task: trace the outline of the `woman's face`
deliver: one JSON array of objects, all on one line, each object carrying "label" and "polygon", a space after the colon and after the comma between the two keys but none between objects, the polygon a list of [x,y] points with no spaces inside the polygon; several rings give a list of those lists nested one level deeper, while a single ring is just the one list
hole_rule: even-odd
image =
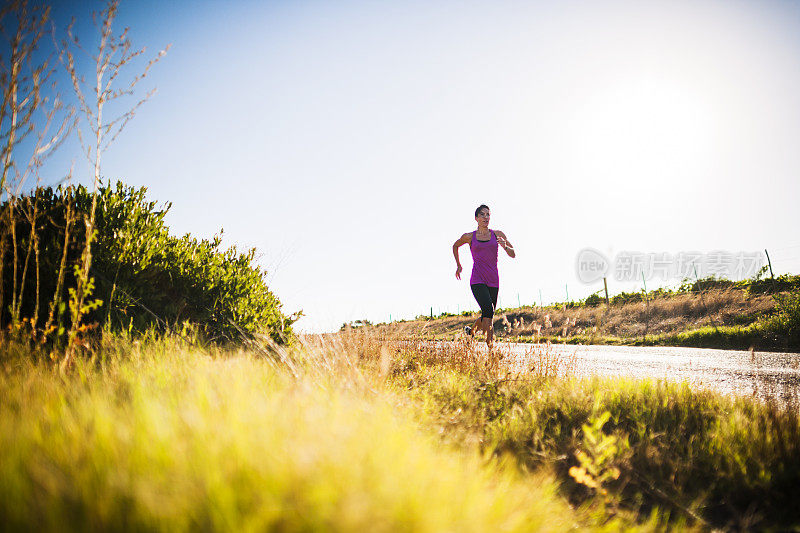
[{"label": "woman's face", "polygon": [[488,208],[483,208],[475,218],[477,222],[479,227],[483,228],[487,228],[489,224],[490,218],[490,212]]}]

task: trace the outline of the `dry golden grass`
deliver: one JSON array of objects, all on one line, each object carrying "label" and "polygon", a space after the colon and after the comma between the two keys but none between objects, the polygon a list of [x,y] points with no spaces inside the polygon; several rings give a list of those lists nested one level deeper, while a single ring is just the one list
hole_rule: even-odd
[{"label": "dry golden grass", "polygon": [[[773,313],[775,309],[775,300],[767,294],[749,296],[744,290],[732,289],[707,291],[701,296],[695,293],[678,294],[670,297],[660,297],[646,302],[633,302],[621,305],[589,307],[559,308],[524,307],[496,315],[494,323],[495,331],[499,336],[558,337],[570,337],[575,335],[625,337],[636,337],[648,334],[673,334],[706,326],[742,326],[755,322],[759,317]],[[387,334],[414,334],[436,336],[458,334],[465,325],[470,325],[474,320],[473,316],[458,316],[431,320],[420,320],[383,326],[381,330]]]},{"label": "dry golden grass", "polygon": [[460,531],[562,531],[576,529],[586,517],[559,495],[554,475],[544,468],[532,476],[521,475],[513,465],[483,457],[476,448],[455,449],[444,445],[437,433],[423,431],[404,397],[373,371],[372,362],[394,366],[384,341],[359,334],[303,339],[307,347],[296,346],[281,353],[241,350],[214,353],[189,348],[179,339],[140,341],[105,339],[107,352],[97,361],[79,358],[71,375],[60,375],[49,362],[34,363],[24,352],[9,355],[7,342],[0,346],[0,530],[17,531]]},{"label": "dry golden grass", "polygon": [[533,344],[523,350],[515,349],[507,342],[496,342],[490,351],[480,338],[471,338],[459,333],[454,340],[444,340],[432,334],[425,335],[414,333],[411,327],[394,330],[388,328],[372,327],[346,330],[337,334],[311,335],[302,337],[297,348],[306,362],[313,361],[311,368],[339,374],[350,374],[352,378],[364,380],[359,368],[378,369],[377,375],[383,380],[390,374],[422,366],[435,367],[451,370],[483,380],[498,380],[515,379],[521,376],[546,378],[565,377],[573,374],[576,357],[556,352],[549,342]]}]

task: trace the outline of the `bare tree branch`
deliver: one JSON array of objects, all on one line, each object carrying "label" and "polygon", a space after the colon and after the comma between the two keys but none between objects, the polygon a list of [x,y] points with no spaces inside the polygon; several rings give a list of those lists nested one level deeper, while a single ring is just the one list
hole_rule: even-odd
[{"label": "bare tree branch", "polygon": [[[86,128],[91,133],[92,141],[88,143],[88,136],[78,127],[78,137],[85,155],[93,165],[94,187],[90,212],[85,219],[86,229],[86,243],[82,255],[80,272],[76,272],[77,285],[70,302],[72,321],[66,356],[62,362],[62,368],[69,368],[72,359],[85,307],[84,302],[90,295],[91,280],[89,276],[92,260],[91,252],[97,203],[97,191],[101,177],[101,156],[116,139],[135,115],[140,106],[151,97],[155,90],[150,91],[127,111],[112,120],[104,119],[104,111],[107,104],[124,96],[132,96],[136,85],[147,76],[150,68],[165,55],[166,49],[150,60],[141,73],[135,75],[125,90],[115,90],[114,86],[123,72],[129,69],[132,61],[144,53],[144,48],[133,51],[127,28],[115,36],[112,27],[119,8],[119,0],[109,0],[103,10],[92,15],[95,26],[99,26],[100,36],[96,54],[91,56],[95,65],[95,76],[93,84],[83,90],[84,80],[78,76],[75,59],[68,46],[74,46],[81,49],[70,25],[61,57],[72,82],[74,91],[78,99]],[[87,96],[90,92],[94,95],[90,104]]]}]

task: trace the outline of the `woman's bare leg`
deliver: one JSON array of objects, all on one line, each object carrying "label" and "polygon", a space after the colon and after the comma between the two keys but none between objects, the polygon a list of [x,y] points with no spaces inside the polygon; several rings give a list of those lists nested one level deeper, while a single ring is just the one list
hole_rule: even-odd
[{"label": "woman's bare leg", "polygon": [[492,318],[482,318],[482,327],[486,332],[486,340],[487,346],[490,350],[492,348],[493,340],[493,335]]},{"label": "woman's bare leg", "polygon": [[478,317],[478,318],[474,323],[471,328],[473,338],[477,333],[477,332],[483,329],[482,321],[482,317]]}]

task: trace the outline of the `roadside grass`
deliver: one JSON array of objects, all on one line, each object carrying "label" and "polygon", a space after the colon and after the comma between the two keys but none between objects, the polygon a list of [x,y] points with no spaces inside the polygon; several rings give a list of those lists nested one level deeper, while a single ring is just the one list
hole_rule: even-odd
[{"label": "roadside grass", "polygon": [[[557,494],[557,484],[545,468],[524,477],[498,460],[481,458],[475,449],[454,450],[420,428],[381,381],[380,366],[357,364],[358,354],[342,352],[333,341],[325,347],[298,346],[291,354],[296,363],[291,371],[270,359],[243,352],[197,351],[175,341],[152,340],[144,344],[130,341],[105,342],[105,355],[93,361],[79,360],[72,375],[64,376],[46,362],[30,362],[23,350],[11,351],[8,342],[0,346],[0,529],[55,531],[113,530],[344,531],[565,531],[587,522]],[[604,519],[596,524],[615,529],[621,528]]]},{"label": "roadside grass", "polygon": [[[655,518],[659,524],[680,527],[692,524],[705,528],[748,529],[791,529],[800,527],[800,510],[793,504],[800,481],[800,407],[795,393],[785,405],[753,398],[731,397],[710,390],[692,389],[688,384],[654,380],[571,377],[572,361],[554,359],[545,346],[531,346],[526,369],[508,361],[499,342],[499,365],[483,355],[474,358],[475,365],[464,367],[464,349],[471,347],[469,341],[445,342],[428,338],[380,338],[365,329],[336,337],[344,351],[356,353],[365,375],[380,375],[415,409],[423,425],[457,448],[478,446],[486,455],[513,461],[522,472],[538,472],[542,467],[555,472],[561,482],[561,490],[573,503],[608,516],[633,516],[641,522]],[[574,473],[582,465],[581,456],[589,458],[589,469],[595,472],[593,479]],[[606,451],[598,449],[601,443],[608,445]],[[605,415],[609,418],[597,427]]]},{"label": "roadside grass", "polygon": [[[534,472],[545,466],[555,472],[562,483],[562,492],[575,504],[604,509],[609,514],[623,509],[643,520],[655,513],[673,526],[683,527],[682,520],[702,526],[732,529],[790,529],[800,527],[800,511],[795,504],[800,478],[800,425],[797,404],[782,406],[749,398],[732,398],[707,390],[693,390],[686,384],[651,380],[545,377],[535,371],[526,375],[483,377],[418,362],[414,365],[399,363],[391,383],[414,400],[421,418],[446,441],[456,444],[477,444],[489,456],[512,458],[523,472]],[[579,473],[581,454],[596,469],[593,479]],[[596,450],[600,443],[613,444],[611,453]],[[607,421],[592,429],[592,424],[606,415]],[[418,354],[409,353],[405,359],[420,359]],[[604,477],[602,485],[594,482]]]},{"label": "roadside grass", "polygon": [[420,338],[388,338],[361,330],[335,335],[304,337],[292,346],[256,351],[189,348],[177,340],[153,338],[144,343],[115,336],[104,340],[95,360],[80,360],[71,375],[63,376],[44,359],[35,361],[6,342],[0,346],[0,512],[3,530],[71,530],[102,529],[151,530],[533,531],[728,528],[792,529],[800,527],[800,511],[793,503],[800,480],[800,427],[797,404],[788,408],[745,398],[736,399],[663,381],[571,378],[571,364],[533,346],[526,367],[512,366],[501,344],[493,360],[467,342],[446,343]]},{"label": "roadside grass", "polygon": [[543,336],[539,338],[533,338],[529,336],[519,336],[509,337],[508,341],[524,343],[548,342],[569,344],[573,345],[584,344],[631,346],[672,346],[705,348],[747,350],[756,346],[768,346],[777,351],[784,351],[797,348],[789,342],[789,338],[783,337],[778,333],[767,330],[759,323],[743,326],[705,326],[677,333],[661,334],[649,334],[638,337],[620,337],[600,335],[591,335],[579,334],[566,337],[556,336]]}]

